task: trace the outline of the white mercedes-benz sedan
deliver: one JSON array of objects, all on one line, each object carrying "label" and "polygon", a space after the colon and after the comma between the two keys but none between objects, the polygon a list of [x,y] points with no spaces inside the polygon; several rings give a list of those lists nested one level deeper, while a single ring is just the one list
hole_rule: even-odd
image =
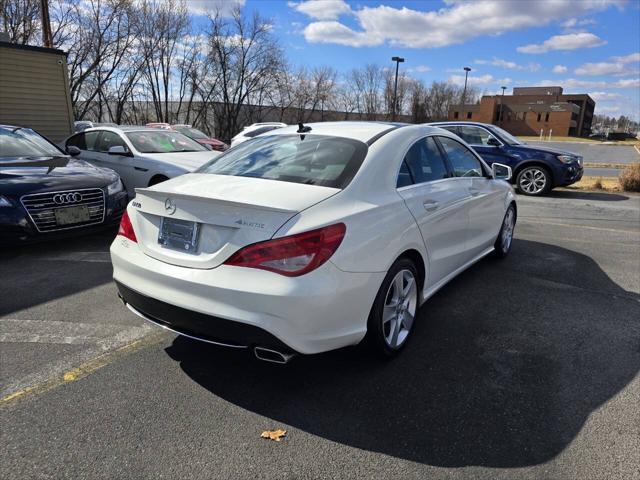
[{"label": "white mercedes-benz sedan", "polygon": [[252,349],[259,359],[284,363],[297,353],[313,354],[366,341],[381,353],[392,357],[408,342],[419,306],[456,275],[491,252],[503,258],[510,249],[517,213],[514,191],[507,181],[511,174],[509,167],[494,163],[491,170],[458,136],[437,127],[370,122],[332,122],[285,127],[255,138],[228,151],[196,171],[148,188],[140,188],[128,207],[111,250],[115,281],[121,298],[131,311],[150,321],[185,336],[220,345]]},{"label": "white mercedes-benz sedan", "polygon": [[101,126],[87,129],[68,138],[63,145],[67,153],[74,153],[79,158],[100,167],[107,167],[116,171],[120,176],[130,198],[134,197],[136,188],[150,186],[195,170],[218,156],[220,152],[212,151],[179,132],[154,128],[127,126],[105,127]]}]

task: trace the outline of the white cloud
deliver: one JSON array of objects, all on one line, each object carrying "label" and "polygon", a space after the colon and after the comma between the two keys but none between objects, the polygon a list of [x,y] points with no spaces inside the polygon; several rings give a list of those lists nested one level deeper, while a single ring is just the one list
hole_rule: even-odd
[{"label": "white cloud", "polygon": [[555,35],[546,40],[541,44],[533,44],[522,46],[517,48],[517,52],[531,54],[541,54],[556,50],[574,50],[582,48],[592,48],[605,45],[607,42],[594,34],[586,32],[580,33],[572,33],[561,35]]},{"label": "white cloud", "polygon": [[304,14],[314,19],[321,20],[336,20],[340,15],[351,13],[351,7],[343,0],[305,0],[307,1],[295,2],[288,2],[288,6],[299,12]]},{"label": "white cloud", "polygon": [[624,56],[616,56],[610,58],[616,62],[617,62],[625,64],[629,63],[640,62],[640,52],[636,53],[635,53]]},{"label": "white cloud", "polygon": [[618,93],[605,92],[601,91],[596,91],[598,92],[590,92],[589,94],[595,101],[599,102],[610,101],[619,99],[623,96],[622,95]]},{"label": "white cloud", "polygon": [[186,0],[186,6],[190,13],[197,15],[203,15],[212,14],[219,12],[221,16],[231,16],[235,8],[244,6],[246,0]]},{"label": "white cloud", "polygon": [[567,72],[568,70],[568,68],[566,66],[557,64],[553,67],[552,72],[558,74],[562,74]]},{"label": "white cloud", "polygon": [[[468,78],[468,85],[471,86],[500,85],[512,84],[512,78],[504,78],[500,79],[496,78],[489,74],[486,74],[481,76],[476,76],[470,75]],[[448,81],[453,84],[461,86],[465,84],[465,75],[451,75]]]},{"label": "white cloud", "polygon": [[[356,18],[359,27],[353,28],[336,21],[311,22],[304,30],[306,41],[320,43],[335,43],[357,47],[377,45],[385,43],[412,48],[436,48],[454,44],[460,44],[477,37],[488,35],[498,35],[505,32],[543,26],[564,18],[577,17],[587,13],[604,10],[614,5],[621,7],[627,0],[558,0],[543,2],[515,0],[446,0],[444,9],[421,11],[404,7],[400,8],[384,5],[373,7],[366,6],[350,11]],[[297,10],[303,5],[314,10],[308,15],[321,20],[336,20],[336,12],[329,14],[324,2],[292,2],[288,4]]]},{"label": "white cloud", "polygon": [[541,65],[537,63],[529,63],[526,65],[521,65],[516,63],[512,61],[508,61],[494,57],[492,60],[475,60],[474,63],[482,65],[489,65],[515,70],[526,70],[534,72],[540,70]]},{"label": "white cloud", "polygon": [[541,86],[553,86],[560,85],[567,90],[576,89],[574,90],[597,89],[601,89],[614,88],[618,89],[633,88],[640,88],[640,79],[622,79],[614,82],[606,81],[583,80],[570,78],[563,80],[544,80],[538,83]]},{"label": "white cloud", "polygon": [[569,18],[569,19],[562,23],[561,26],[568,29],[573,28],[580,26],[592,25],[596,23],[596,21],[592,19],[582,19],[582,20],[575,18]]},{"label": "white cloud", "polygon": [[576,75],[598,76],[609,75],[621,76],[630,75],[639,75],[639,71],[637,67],[635,68],[629,66],[630,63],[635,63],[640,62],[640,53],[635,53],[625,56],[617,56],[609,58],[614,62],[605,62],[585,63],[574,71]]},{"label": "white cloud", "polygon": [[418,66],[407,68],[407,72],[415,72],[424,73],[430,71],[431,69],[429,66],[425,65],[418,65]]}]

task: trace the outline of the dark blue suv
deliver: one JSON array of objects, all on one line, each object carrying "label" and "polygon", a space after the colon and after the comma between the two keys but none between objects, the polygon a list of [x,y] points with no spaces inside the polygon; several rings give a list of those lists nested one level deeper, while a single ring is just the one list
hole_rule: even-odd
[{"label": "dark blue suv", "polygon": [[447,130],[457,135],[465,141],[490,165],[495,162],[510,166],[513,171],[512,181],[521,194],[536,196],[544,194],[555,187],[570,185],[580,180],[583,174],[583,164],[582,157],[571,152],[528,145],[522,142],[504,130],[494,125],[472,122],[438,122],[430,124]]}]

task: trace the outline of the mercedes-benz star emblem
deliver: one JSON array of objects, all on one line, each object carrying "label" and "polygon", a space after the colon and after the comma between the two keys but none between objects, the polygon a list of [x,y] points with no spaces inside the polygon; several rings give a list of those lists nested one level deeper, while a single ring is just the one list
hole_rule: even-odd
[{"label": "mercedes-benz star emblem", "polygon": [[176,205],[174,200],[168,197],[165,201],[165,208],[166,212],[170,215],[174,214],[176,210]]},{"label": "mercedes-benz star emblem", "polygon": [[74,193],[69,193],[57,194],[53,196],[53,201],[58,205],[77,203],[82,200],[82,195],[78,192],[72,192]]}]

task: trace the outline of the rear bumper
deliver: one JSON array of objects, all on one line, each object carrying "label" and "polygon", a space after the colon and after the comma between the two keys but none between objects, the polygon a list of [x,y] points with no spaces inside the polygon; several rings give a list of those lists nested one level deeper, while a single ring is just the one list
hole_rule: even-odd
[{"label": "rear bumper", "polygon": [[262,346],[289,350],[304,354],[318,353],[358,343],[365,335],[368,316],[373,301],[385,273],[353,273],[343,272],[329,262],[309,274],[292,278],[261,270],[222,265],[212,269],[196,269],[167,264],[144,254],[137,244],[118,236],[111,246],[114,277],[124,301],[153,322],[188,336],[207,341],[237,347]]}]

